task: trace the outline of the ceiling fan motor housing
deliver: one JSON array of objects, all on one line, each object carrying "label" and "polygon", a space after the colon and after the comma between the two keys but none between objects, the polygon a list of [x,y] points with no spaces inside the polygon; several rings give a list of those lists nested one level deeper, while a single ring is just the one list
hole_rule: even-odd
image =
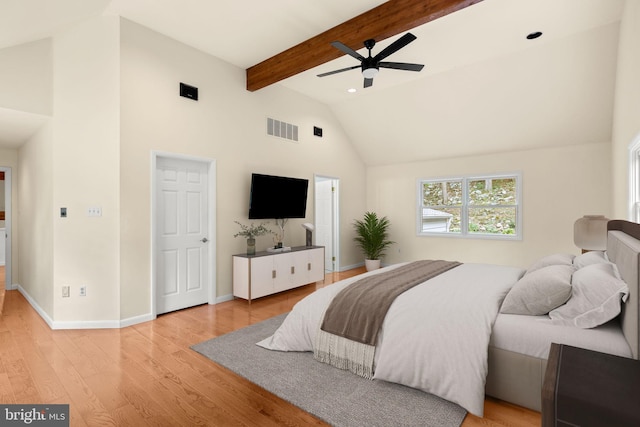
[{"label": "ceiling fan motor housing", "polygon": [[361,65],[362,73],[365,78],[372,78],[379,72],[378,62],[373,58],[369,54],[369,57],[363,60]]}]

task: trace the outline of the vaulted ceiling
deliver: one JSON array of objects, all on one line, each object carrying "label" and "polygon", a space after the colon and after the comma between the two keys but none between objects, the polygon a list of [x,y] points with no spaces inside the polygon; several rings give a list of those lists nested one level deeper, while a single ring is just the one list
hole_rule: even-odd
[{"label": "vaulted ceiling", "polygon": [[[423,3],[466,8],[410,29],[419,38],[387,59],[396,62],[414,62],[426,65],[420,73],[381,69],[371,88],[363,89],[359,69],[318,79],[317,74],[358,64],[354,58],[338,53],[338,57],[276,83],[328,104],[368,165],[537,148],[560,145],[611,141],[618,27],[625,0],[494,0],[472,1],[434,0]],[[11,0],[0,2],[0,49],[47,37],[65,26],[99,13],[117,14],[211,54],[245,70],[375,8],[392,5],[378,0],[325,0],[318,2],[291,0],[258,1],[184,0],[67,0]],[[3,110],[0,98],[0,141],[11,146],[38,124],[38,117],[16,117],[16,112]],[[366,57],[362,42],[371,35],[358,33],[341,40]],[[398,37],[392,36],[375,44],[374,55]],[[525,37],[536,30],[544,35],[531,41]],[[398,3],[416,4],[410,0],[398,0]],[[309,49],[309,58],[317,52]]]}]

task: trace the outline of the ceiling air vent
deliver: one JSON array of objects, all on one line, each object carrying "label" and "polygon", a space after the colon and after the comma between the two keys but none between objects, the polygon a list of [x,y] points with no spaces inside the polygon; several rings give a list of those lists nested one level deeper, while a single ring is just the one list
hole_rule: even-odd
[{"label": "ceiling air vent", "polygon": [[298,126],[271,118],[267,118],[267,133],[268,135],[293,141],[298,141]]}]

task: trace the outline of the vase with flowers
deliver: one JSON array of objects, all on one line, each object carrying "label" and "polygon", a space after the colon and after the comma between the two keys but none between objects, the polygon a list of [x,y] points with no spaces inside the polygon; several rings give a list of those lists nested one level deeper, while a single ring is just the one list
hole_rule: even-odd
[{"label": "vase with flowers", "polygon": [[234,237],[245,237],[247,240],[247,255],[255,255],[255,237],[264,235],[269,234],[275,234],[265,226],[265,223],[261,223],[257,225],[252,224],[248,225],[243,224],[237,221],[233,221],[240,226],[240,231],[235,234]]}]

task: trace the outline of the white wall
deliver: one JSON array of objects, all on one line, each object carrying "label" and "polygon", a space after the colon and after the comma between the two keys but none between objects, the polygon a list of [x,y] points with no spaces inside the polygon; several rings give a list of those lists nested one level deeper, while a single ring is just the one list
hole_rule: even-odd
[{"label": "white wall", "polygon": [[626,0],[625,7],[620,29],[615,105],[614,110],[613,141],[613,185],[612,190],[613,196],[614,218],[629,219],[629,187],[628,182],[629,146],[640,137],[640,0]]},{"label": "white wall", "polygon": [[15,180],[18,184],[17,194],[19,201],[14,211],[13,221],[19,220],[18,235],[14,234],[12,243],[14,253],[18,249],[18,255],[13,263],[19,266],[13,269],[14,279],[38,305],[51,320],[54,316],[53,289],[53,194],[54,187],[53,178],[53,124],[49,122],[20,147],[18,154],[19,161]]},{"label": "white wall", "polygon": [[[327,107],[297,93],[277,85],[252,93],[245,90],[245,72],[218,59],[133,23],[122,20],[122,48],[121,159],[121,303],[123,320],[150,313],[151,289],[151,226],[150,161],[152,151],[170,152],[215,159],[217,167],[217,296],[231,295],[231,254],[246,252],[246,241],[232,236],[238,231],[235,220],[247,223],[250,177],[252,172],[307,178],[311,182],[306,220],[291,220],[286,229],[285,245],[304,245],[305,237],[301,222],[313,222],[313,173],[339,177],[341,181],[342,223],[347,225],[364,211],[365,169],[339,124]],[[299,125],[300,141],[295,143],[265,135],[267,116]],[[341,265],[358,263],[360,256],[346,236],[343,242]],[[200,100],[196,102],[179,96],[179,82],[198,87]],[[257,250],[263,250],[272,243],[270,237],[258,237]],[[313,137],[313,125],[323,127],[324,138]]]},{"label": "white wall", "polygon": [[[389,263],[419,259],[446,259],[467,262],[486,262],[525,267],[538,257],[555,252],[579,253],[579,249],[573,245],[573,224],[576,219],[586,214],[600,214],[609,215],[611,202],[610,153],[611,143],[577,145],[547,149],[499,153],[490,155],[456,158],[367,168],[367,207],[381,215],[387,215],[391,222],[390,239],[398,243],[390,247],[384,262]],[[522,172],[523,240],[518,241],[422,236],[416,236],[417,179],[473,174],[489,174],[502,172]]]},{"label": "white wall", "polygon": [[[53,210],[48,211],[53,217],[53,284],[54,318],[55,322],[76,321],[110,321],[119,319],[119,143],[120,139],[119,118],[120,97],[119,18],[110,16],[92,18],[77,24],[54,37],[53,82]],[[87,217],[87,208],[96,206],[102,208],[102,217]],[[71,297],[62,299],[62,288],[66,285],[71,287]],[[60,207],[67,207],[68,218],[60,218]],[[87,296],[79,297],[80,286],[87,286]]]},{"label": "white wall", "polygon": [[0,107],[39,114],[50,115],[52,111],[52,84],[51,39],[42,40],[0,50],[0,103]]}]

